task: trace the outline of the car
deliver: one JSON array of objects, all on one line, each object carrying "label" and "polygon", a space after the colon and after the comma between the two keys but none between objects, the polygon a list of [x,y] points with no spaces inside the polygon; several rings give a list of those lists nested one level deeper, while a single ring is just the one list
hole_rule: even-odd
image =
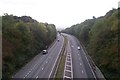
[{"label": "car", "polygon": [[42,52],[43,54],[47,54],[49,52],[47,50],[43,50]]},{"label": "car", "polygon": [[59,43],[59,38],[58,41]]},{"label": "car", "polygon": [[77,48],[79,51],[81,49],[79,45]]}]

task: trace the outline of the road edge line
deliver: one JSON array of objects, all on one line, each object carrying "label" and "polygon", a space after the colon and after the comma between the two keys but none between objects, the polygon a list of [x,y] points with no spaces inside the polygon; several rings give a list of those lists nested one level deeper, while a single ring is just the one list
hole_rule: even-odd
[{"label": "road edge line", "polygon": [[[64,43],[61,47],[58,55],[53,66],[48,78],[48,80],[49,80],[53,72],[54,67],[55,69],[56,62],[57,62],[59,57],[60,57],[61,52],[64,45]],[[57,66],[58,68],[58,65]],[[56,71],[57,71],[57,70],[56,69]],[[55,73],[56,73],[56,72],[55,71]],[[55,78],[55,75],[54,76]]]}]

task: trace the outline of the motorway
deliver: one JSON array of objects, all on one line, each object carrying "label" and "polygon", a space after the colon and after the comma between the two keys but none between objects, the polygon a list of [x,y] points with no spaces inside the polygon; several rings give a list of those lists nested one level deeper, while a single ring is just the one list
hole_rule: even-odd
[{"label": "motorway", "polygon": [[51,74],[55,64],[55,62],[57,59],[59,55],[63,45],[64,44],[64,40],[63,36],[58,35],[58,37],[56,37],[60,40],[58,43],[57,39],[52,46],[48,49],[48,53],[43,55],[40,54],[42,53],[39,54],[27,64],[17,73],[16,74],[16,75],[12,77],[14,78],[50,78]]},{"label": "motorway", "polygon": [[[73,78],[83,78],[92,79],[96,79],[96,77],[88,61],[88,58],[87,58],[85,53],[82,47],[77,39],[73,36],[66,34],[63,35],[67,36],[68,42],[69,40],[69,45],[71,46],[72,60],[73,65],[72,63],[73,67]],[[77,48],[79,45],[81,48],[79,51]]]},{"label": "motorway", "polygon": [[[63,43],[64,45],[64,37],[59,35],[58,34],[59,42],[56,40],[52,46],[48,49],[48,53],[44,55],[40,54],[39,54],[35,57],[26,65],[17,73],[16,74],[16,75],[12,77],[15,78],[50,78],[51,75],[54,67],[55,65],[55,63],[62,49]],[[89,78],[87,79],[93,78],[95,79],[96,77],[90,65],[85,53],[78,40],[73,36],[66,34],[62,34],[66,36],[68,41],[69,41],[69,45],[71,50],[69,51],[71,51],[72,63],[72,68],[73,68],[72,70],[73,78]],[[81,48],[79,51],[77,48],[79,45]]]}]

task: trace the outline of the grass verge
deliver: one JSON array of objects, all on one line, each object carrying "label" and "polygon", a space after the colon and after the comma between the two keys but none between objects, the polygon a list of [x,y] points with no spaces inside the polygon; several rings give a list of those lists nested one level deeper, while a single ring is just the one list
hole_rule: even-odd
[{"label": "grass verge", "polygon": [[64,39],[64,46],[63,47],[65,48],[63,52],[62,53],[60,62],[58,68],[56,75],[55,79],[56,78],[62,78],[63,77],[64,69],[65,62],[66,54],[66,50],[67,40],[66,36],[63,35]]}]

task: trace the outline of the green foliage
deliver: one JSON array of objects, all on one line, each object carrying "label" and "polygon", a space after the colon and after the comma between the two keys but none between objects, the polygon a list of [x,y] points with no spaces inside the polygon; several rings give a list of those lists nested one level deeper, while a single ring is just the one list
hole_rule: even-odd
[{"label": "green foliage", "polygon": [[54,24],[43,23],[39,23],[35,20],[30,17],[25,16],[19,17],[7,14],[7,15],[2,16],[3,21],[2,24],[2,44],[3,48],[2,49],[3,53],[2,58],[3,56],[3,71],[2,69],[3,75],[3,79],[5,79],[9,78],[14,74],[32,58],[39,53],[53,42],[55,38],[57,33],[56,34],[56,29]]},{"label": "green foliage", "polygon": [[62,31],[73,35],[74,35],[85,45],[89,53],[97,65],[101,70],[107,79],[118,78],[119,78],[120,70],[119,71],[120,65],[120,53],[119,55],[118,50],[120,46],[118,44],[118,36],[119,30],[118,26],[120,22],[119,13],[120,15],[120,10],[116,9],[112,9],[114,10],[111,10],[104,16],[98,18],[94,18],[89,20],[84,21],[83,23],[72,26],[71,27],[64,30]]}]

